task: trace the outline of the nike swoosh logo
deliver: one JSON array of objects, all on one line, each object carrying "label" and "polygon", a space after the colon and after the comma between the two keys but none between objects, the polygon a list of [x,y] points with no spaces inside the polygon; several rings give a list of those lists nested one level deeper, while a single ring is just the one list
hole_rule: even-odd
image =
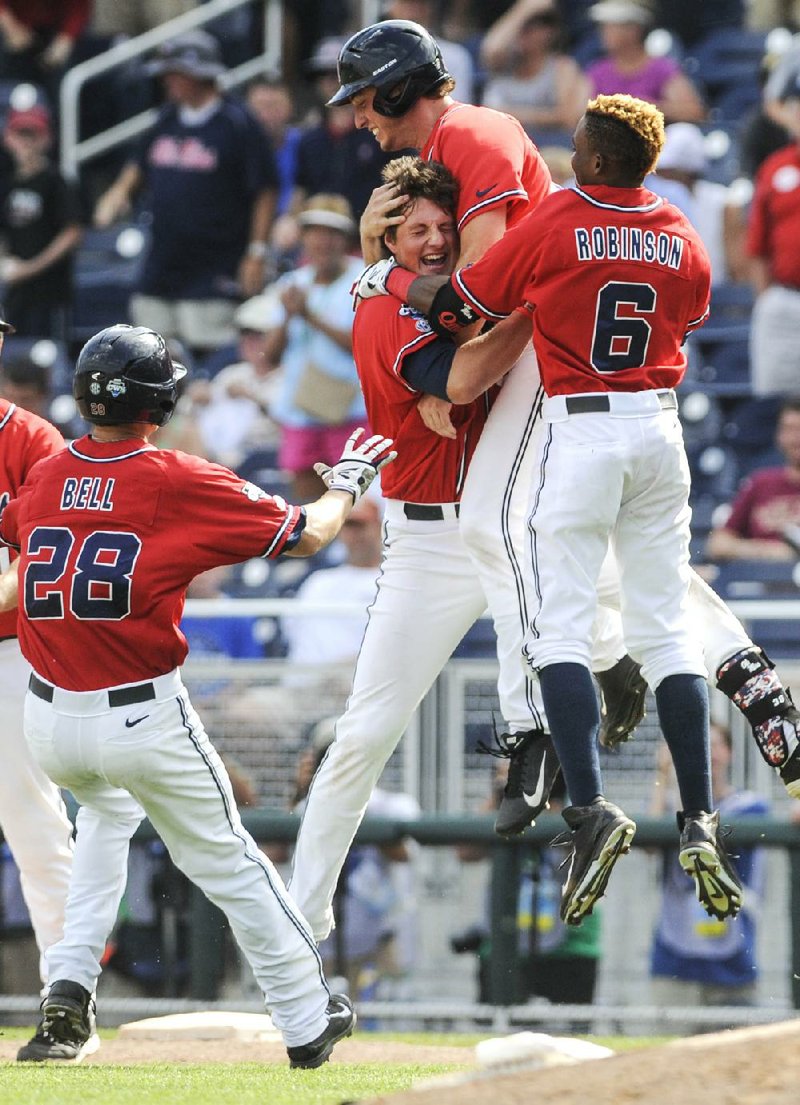
[{"label": "nike swoosh logo", "polygon": [[543,757],[540,767],[539,775],[536,787],[531,795],[526,794],[523,790],[523,800],[531,807],[535,807],[539,805],[545,796],[545,779],[546,781],[545,760]]},{"label": "nike swoosh logo", "polygon": [[482,198],[490,192],[497,186],[496,182],[488,187],[483,189],[477,190],[475,194],[477,198]]},{"label": "nike swoosh logo", "polygon": [[130,728],[135,726],[149,717],[149,714],[135,719],[126,719],[125,724],[126,727]]}]

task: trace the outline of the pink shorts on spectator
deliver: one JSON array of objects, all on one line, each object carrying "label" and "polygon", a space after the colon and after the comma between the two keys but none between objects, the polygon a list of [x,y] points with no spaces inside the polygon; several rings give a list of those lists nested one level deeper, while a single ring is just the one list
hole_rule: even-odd
[{"label": "pink shorts on spectator", "polygon": [[[283,427],[281,444],[279,452],[279,465],[284,471],[297,472],[312,469],[315,462],[322,461],[328,464],[332,464],[339,459],[347,439],[356,428],[363,425],[365,420],[358,420],[339,425],[299,427]],[[370,437],[370,432],[365,425],[365,435]]]}]

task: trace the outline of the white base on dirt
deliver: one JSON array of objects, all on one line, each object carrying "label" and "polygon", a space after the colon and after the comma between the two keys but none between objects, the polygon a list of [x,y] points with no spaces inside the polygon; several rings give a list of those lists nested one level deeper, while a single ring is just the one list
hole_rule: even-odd
[{"label": "white base on dirt", "polygon": [[231,1039],[245,1042],[282,1041],[281,1036],[268,1015],[239,1012],[215,1011],[204,1011],[149,1018],[127,1023],[120,1026],[118,1035],[122,1038],[148,1040],[208,1040]]},{"label": "white base on dirt", "polygon": [[608,1057],[614,1054],[611,1049],[582,1040],[568,1037],[555,1037],[547,1034],[525,1031],[503,1037],[487,1039],[478,1043],[475,1050],[478,1067],[483,1070],[514,1069],[520,1067],[552,1066]]}]

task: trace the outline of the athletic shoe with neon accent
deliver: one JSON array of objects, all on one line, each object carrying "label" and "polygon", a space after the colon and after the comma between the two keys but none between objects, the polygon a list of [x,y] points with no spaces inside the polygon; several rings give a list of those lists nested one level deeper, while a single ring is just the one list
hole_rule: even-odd
[{"label": "athletic shoe with neon accent", "polygon": [[562,891],[561,906],[561,918],[567,924],[578,925],[592,913],[595,903],[604,895],[612,869],[620,856],[628,852],[637,826],[622,810],[602,797],[597,797],[590,805],[582,807],[568,807],[561,813],[571,831],[556,838],[552,844],[568,844],[573,848],[567,861],[570,865]]},{"label": "athletic shoe with neon accent", "polygon": [[535,819],[547,805],[550,794],[560,772],[560,765],[550,735],[540,730],[530,730],[523,733],[495,735],[496,749],[491,749],[484,744],[479,746],[480,750],[497,757],[509,759],[508,776],[494,826],[496,834],[506,837],[522,833],[525,828],[534,823]]},{"label": "athletic shoe with neon accent", "polygon": [[677,819],[681,833],[679,859],[681,866],[695,881],[698,899],[708,914],[720,920],[736,916],[742,905],[743,891],[740,879],[731,862],[724,844],[720,837],[719,812],[699,811],[695,813],[678,812]]},{"label": "athletic shoe with neon accent", "polygon": [[328,1026],[315,1040],[307,1044],[286,1048],[291,1068],[315,1069],[328,1061],[334,1046],[337,1042],[351,1035],[356,1023],[357,1017],[350,1000],[345,994],[332,994],[327,1008]]},{"label": "athletic shoe with neon accent", "polygon": [[626,654],[612,668],[595,674],[601,693],[601,723],[598,735],[601,746],[612,749],[629,740],[645,716],[648,685],[641,675],[640,665]]},{"label": "athletic shoe with neon accent", "polygon": [[80,984],[66,980],[60,980],[53,983],[41,1006],[42,1016],[34,1037],[17,1052],[17,1062],[35,1062],[58,1061],[63,1063],[76,1064],[99,1049],[100,1040],[96,1032],[95,1007],[94,999]]}]

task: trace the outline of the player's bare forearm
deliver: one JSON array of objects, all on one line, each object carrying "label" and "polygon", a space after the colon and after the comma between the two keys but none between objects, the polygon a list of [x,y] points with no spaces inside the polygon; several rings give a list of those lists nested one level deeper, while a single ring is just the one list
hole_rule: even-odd
[{"label": "player's bare forearm", "polygon": [[325,492],[318,500],[306,506],[306,524],[302,535],[295,547],[284,554],[288,557],[303,558],[313,556],[333,541],[340,531],[354,504],[353,496],[347,492],[338,490],[331,490]]},{"label": "player's bare forearm", "polygon": [[17,608],[18,602],[18,570],[19,562],[17,559],[0,577],[0,613],[5,613]]},{"label": "player's bare forearm", "polygon": [[428,314],[438,290],[450,280],[449,276],[421,276],[416,278],[411,285],[406,300],[408,305],[424,314]]},{"label": "player's bare forearm", "polygon": [[780,561],[792,560],[796,555],[788,544],[782,540],[764,538],[760,539],[746,538],[724,528],[711,531],[706,546],[706,554],[709,559],[717,561],[744,559]]},{"label": "player's bare forearm", "polygon": [[486,334],[482,334],[461,346],[455,355],[448,379],[447,389],[448,397],[453,403],[462,404],[471,402],[494,384],[498,383],[515,364],[531,340],[531,318],[526,312],[516,311]]}]

